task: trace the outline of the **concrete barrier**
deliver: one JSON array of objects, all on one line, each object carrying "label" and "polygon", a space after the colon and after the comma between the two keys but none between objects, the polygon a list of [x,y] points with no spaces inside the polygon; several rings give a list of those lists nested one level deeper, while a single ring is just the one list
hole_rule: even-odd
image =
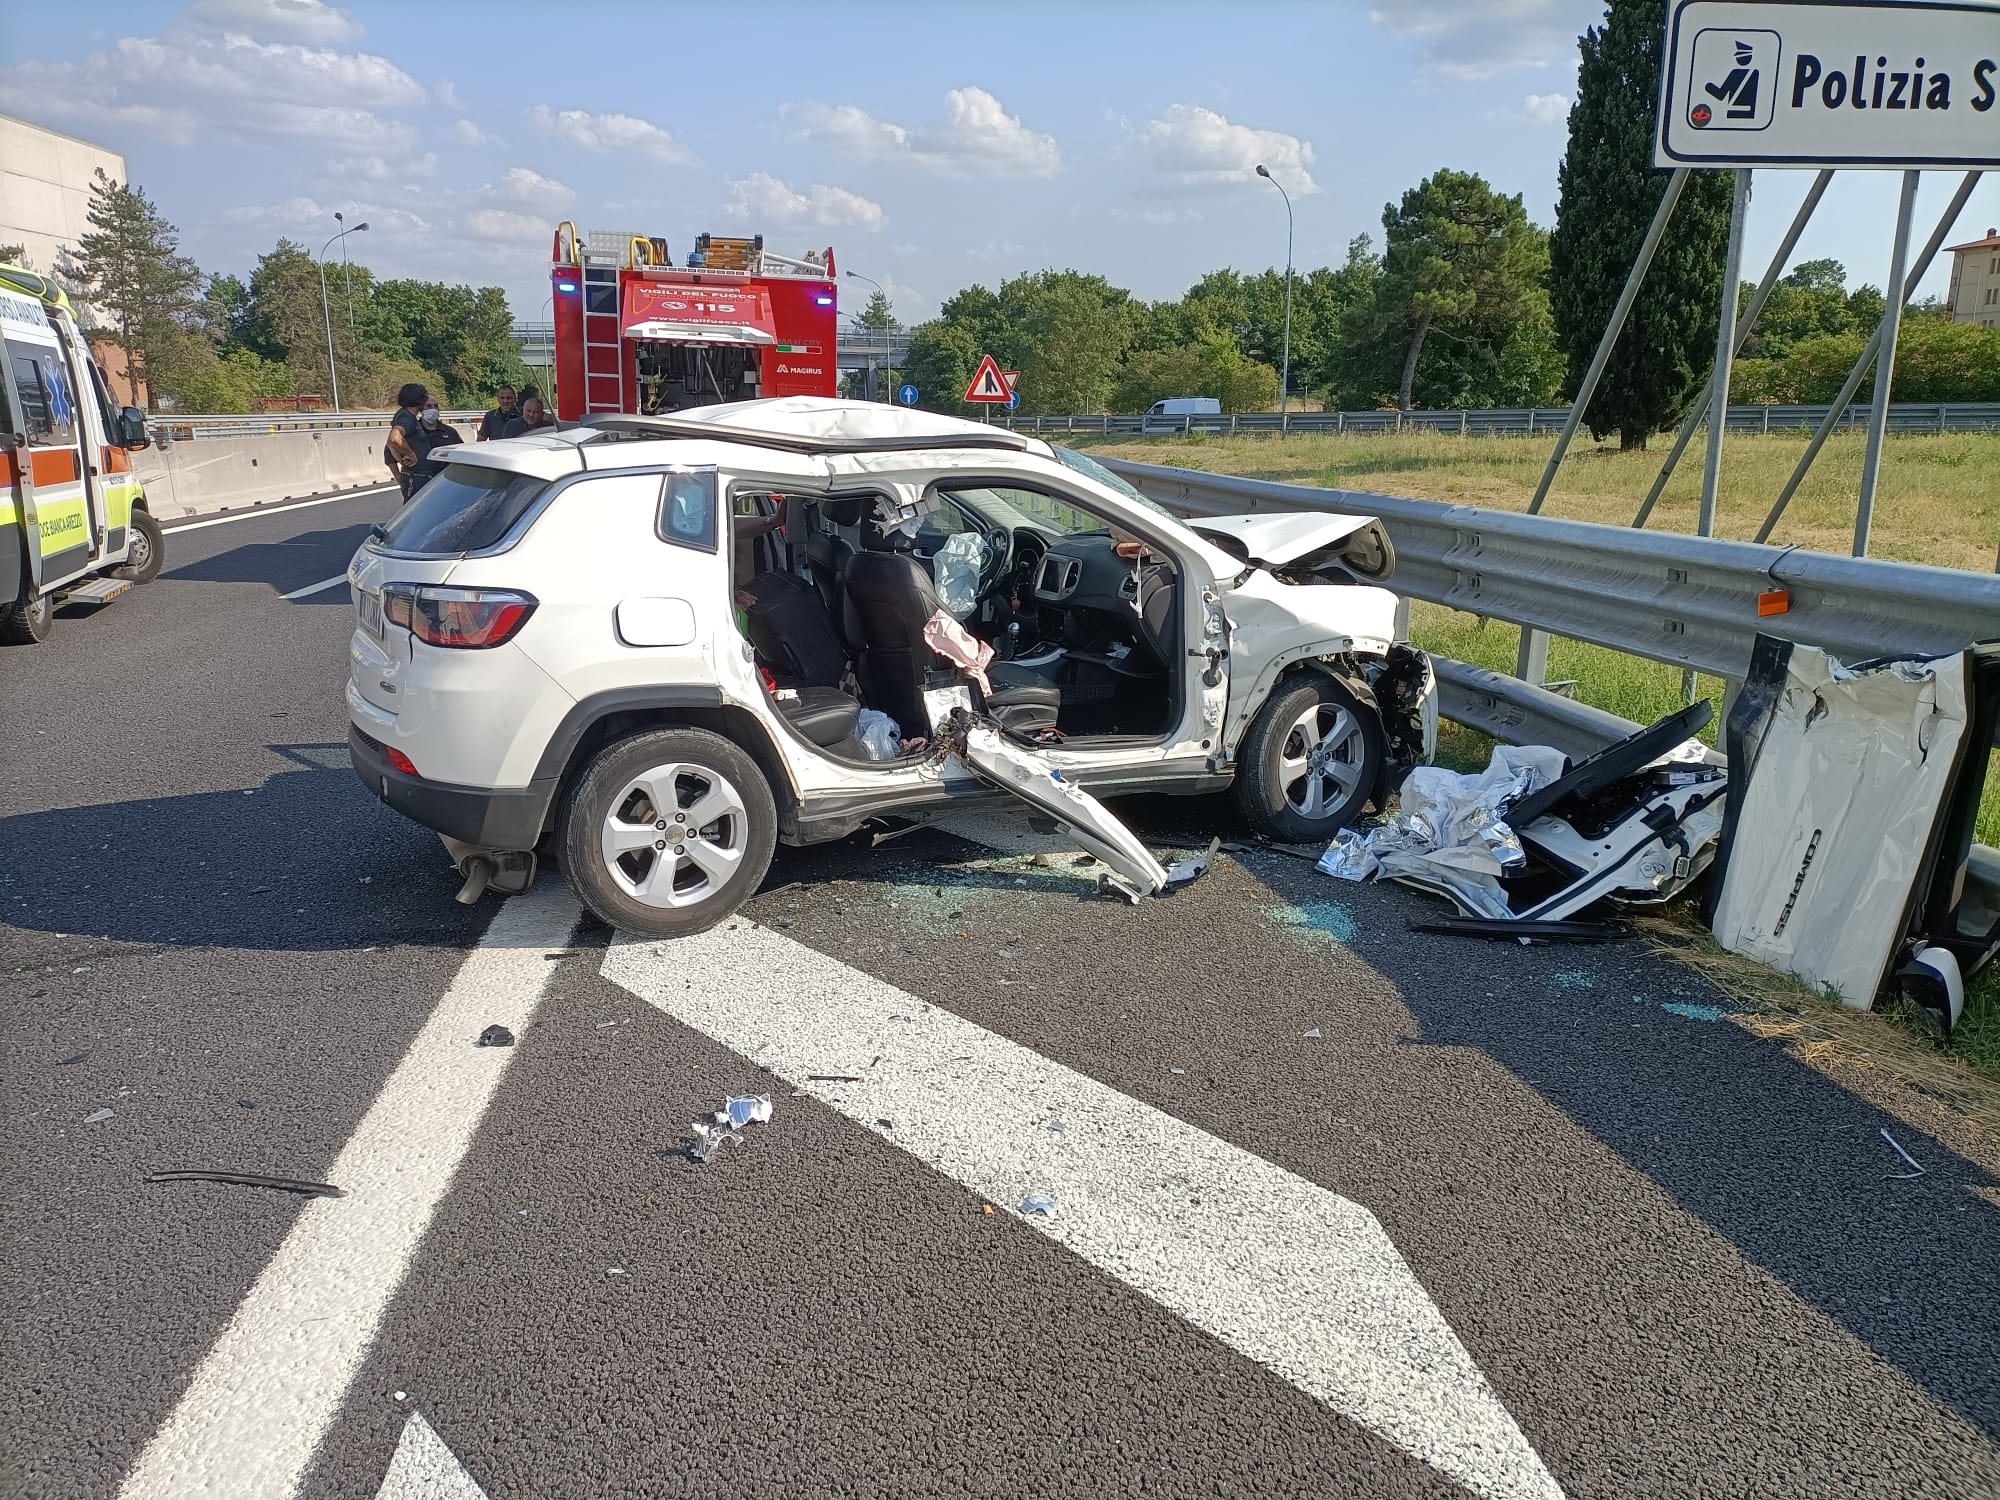
[{"label": "concrete barrier", "polygon": [[145,489],[150,510],[159,519],[177,519],[263,503],[313,496],[390,482],[381,455],[389,428],[381,427],[176,443],[135,453],[134,469]]}]

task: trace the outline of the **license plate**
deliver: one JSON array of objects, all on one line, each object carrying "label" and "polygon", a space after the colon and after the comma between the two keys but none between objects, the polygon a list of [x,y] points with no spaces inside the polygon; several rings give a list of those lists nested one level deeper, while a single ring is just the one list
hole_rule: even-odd
[{"label": "license plate", "polygon": [[383,613],[382,596],[379,591],[365,590],[360,592],[357,605],[360,627],[372,637],[380,639],[383,629]]}]

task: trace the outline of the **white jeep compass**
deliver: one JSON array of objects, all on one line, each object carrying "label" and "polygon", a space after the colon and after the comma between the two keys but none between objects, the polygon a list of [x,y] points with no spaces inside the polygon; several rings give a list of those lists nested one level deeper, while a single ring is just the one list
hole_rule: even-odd
[{"label": "white jeep compass", "polygon": [[[1394,566],[1386,534],[1372,518],[1310,513],[1180,521],[1084,456],[1023,435],[932,414],[819,398],[779,398],[650,417],[608,417],[530,437],[466,447],[354,556],[348,575],[358,607],[347,693],[353,766],[372,793],[443,836],[469,888],[524,889],[539,857],[554,857],[586,906],[613,926],[654,937],[691,933],[722,919],[758,887],[779,840],[799,845],[920,819],[967,798],[1013,793],[1121,868],[1151,863],[1088,791],[1233,792],[1250,822],[1283,841],[1324,841],[1433,748],[1436,694],[1426,658],[1392,642],[1396,597],[1377,585]],[[1129,869],[1141,891],[1161,883]]]}]

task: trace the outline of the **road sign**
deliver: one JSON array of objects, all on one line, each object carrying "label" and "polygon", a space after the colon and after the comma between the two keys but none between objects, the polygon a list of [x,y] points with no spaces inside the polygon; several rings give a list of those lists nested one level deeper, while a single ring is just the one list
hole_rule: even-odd
[{"label": "road sign", "polygon": [[1011,393],[1011,386],[992,355],[984,355],[962,399],[969,403],[1008,404]]},{"label": "road sign", "polygon": [[914,406],[919,398],[919,389],[912,384],[906,383],[899,387],[897,394],[897,399],[906,406]]},{"label": "road sign", "polygon": [[2000,16],[1991,8],[1953,0],[1818,0],[1814,3],[1734,3],[1730,0],[1676,0],[1669,14],[1655,162],[1660,167],[1993,168],[2000,163]]},{"label": "road sign", "polygon": [[1021,372],[1017,370],[1011,371],[1002,371],[1002,377],[1006,383],[1007,389],[1011,392],[1016,388]]},{"label": "road sign", "polygon": [[1007,405],[1011,409],[1018,408],[1020,403],[1020,399],[1018,391],[1010,390]]}]

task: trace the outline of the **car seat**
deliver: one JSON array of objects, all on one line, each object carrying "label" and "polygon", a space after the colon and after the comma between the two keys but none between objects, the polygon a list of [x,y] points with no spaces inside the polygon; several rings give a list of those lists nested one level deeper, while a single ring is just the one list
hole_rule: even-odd
[{"label": "car seat", "polygon": [[[912,541],[898,533],[883,534],[872,524],[862,526],[863,549],[848,563],[846,602],[859,647],[861,685],[866,702],[895,718],[906,733],[929,733],[930,726],[922,695],[935,676],[944,682],[964,680],[942,670],[942,663],[923,638],[924,624],[943,607],[929,570],[911,553]],[[984,708],[1005,728],[1028,735],[1056,726],[1061,695],[1055,683],[1026,667],[996,661],[987,668],[992,691],[984,696]]]}]

